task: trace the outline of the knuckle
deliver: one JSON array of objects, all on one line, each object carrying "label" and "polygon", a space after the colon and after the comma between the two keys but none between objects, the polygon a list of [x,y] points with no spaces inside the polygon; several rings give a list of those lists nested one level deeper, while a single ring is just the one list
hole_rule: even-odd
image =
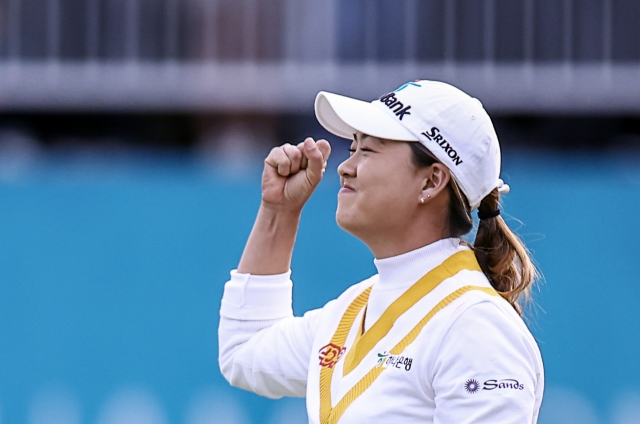
[{"label": "knuckle", "polygon": [[277,148],[273,148],[269,153],[266,160],[276,161],[279,156],[279,152]]},{"label": "knuckle", "polygon": [[291,151],[291,157],[299,160],[302,156],[302,153],[299,149],[295,148],[292,150]]},{"label": "knuckle", "polygon": [[271,155],[278,158],[286,157],[286,155],[284,149],[281,147],[277,147],[272,150]]}]

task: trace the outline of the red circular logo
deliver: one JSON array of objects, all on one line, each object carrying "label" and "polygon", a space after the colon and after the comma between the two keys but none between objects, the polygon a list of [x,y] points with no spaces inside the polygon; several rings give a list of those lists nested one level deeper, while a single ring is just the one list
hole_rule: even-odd
[{"label": "red circular logo", "polygon": [[329,343],[320,349],[319,352],[320,366],[323,367],[333,368],[333,367],[338,361],[345,352],[347,347],[342,347],[332,343]]}]

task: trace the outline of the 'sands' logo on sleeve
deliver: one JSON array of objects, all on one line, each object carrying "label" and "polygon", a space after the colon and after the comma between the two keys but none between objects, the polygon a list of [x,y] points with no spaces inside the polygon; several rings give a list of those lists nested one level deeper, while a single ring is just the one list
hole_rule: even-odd
[{"label": "'sands' logo on sleeve", "polygon": [[320,366],[323,367],[333,368],[333,367],[339,360],[346,351],[346,347],[342,347],[337,345],[333,343],[329,343],[321,348],[319,351]]},{"label": "'sands' logo on sleeve", "polygon": [[472,394],[476,393],[479,389],[479,382],[474,379],[468,379],[464,385],[464,387],[467,392],[468,393]]},{"label": "'sands' logo on sleeve", "polygon": [[470,378],[464,384],[464,388],[467,393],[474,394],[479,391],[508,390],[524,390],[524,384],[518,380],[509,378],[501,379],[489,379],[480,384],[476,378]]},{"label": "'sands' logo on sleeve", "polygon": [[524,384],[520,383],[517,379],[491,379],[485,381],[482,390],[508,389],[517,390],[524,390]]}]

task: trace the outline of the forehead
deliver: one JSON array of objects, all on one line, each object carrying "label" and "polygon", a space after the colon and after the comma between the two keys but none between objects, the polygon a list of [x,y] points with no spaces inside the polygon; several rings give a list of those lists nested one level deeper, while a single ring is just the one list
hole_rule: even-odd
[{"label": "forehead", "polygon": [[385,140],[383,139],[359,132],[354,134],[354,141],[359,142],[369,141],[377,143],[383,146],[387,144]]}]

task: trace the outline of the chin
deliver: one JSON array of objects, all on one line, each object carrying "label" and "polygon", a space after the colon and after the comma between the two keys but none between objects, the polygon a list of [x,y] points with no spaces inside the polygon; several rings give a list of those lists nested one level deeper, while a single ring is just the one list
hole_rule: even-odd
[{"label": "chin", "polygon": [[360,232],[362,225],[361,219],[358,219],[360,215],[341,210],[339,206],[336,212],[336,222],[339,227],[343,230],[359,238],[358,235]]},{"label": "chin", "polygon": [[339,227],[344,230],[348,232],[350,232],[348,228],[350,227],[351,220],[349,214],[344,212],[343,209],[342,211],[339,205],[338,208],[336,212],[336,222]]}]

